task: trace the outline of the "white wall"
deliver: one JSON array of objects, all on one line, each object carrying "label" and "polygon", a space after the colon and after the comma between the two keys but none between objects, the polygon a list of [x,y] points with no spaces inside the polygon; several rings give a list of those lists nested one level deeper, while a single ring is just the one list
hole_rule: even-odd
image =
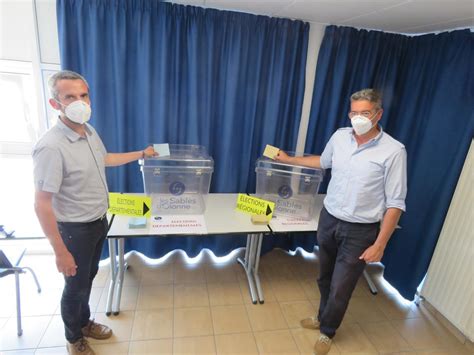
[{"label": "white wall", "polygon": [[34,26],[32,2],[26,0],[22,1],[6,0],[0,0],[0,59],[9,60],[28,61],[32,61],[33,55],[33,42]]},{"label": "white wall", "polygon": [[38,27],[38,34],[40,49],[40,58],[41,63],[60,64],[58,37],[56,15],[56,0],[34,0],[36,7],[36,11]]},{"label": "white wall", "polygon": [[420,294],[470,340],[474,341],[474,254],[473,242],[474,238],[473,208],[474,194],[474,141],[471,141],[471,145],[468,153],[452,199],[424,282]]},{"label": "white wall", "polygon": [[[37,54],[37,50],[41,54],[39,62],[44,63],[59,64],[59,52],[56,22],[56,4],[55,0],[0,0],[0,59],[33,62]],[[39,41],[36,40],[38,35]]]},{"label": "white wall", "polygon": [[[0,0],[0,72],[12,72],[8,69],[19,62],[30,67],[34,83],[37,100],[35,116],[37,117],[39,130],[36,135],[40,136],[48,127],[51,117],[55,114],[46,101],[48,97],[46,86],[46,80],[51,73],[60,69],[59,51],[56,15],[56,0]],[[28,149],[20,149],[16,152],[14,147],[8,154],[29,154]]]}]

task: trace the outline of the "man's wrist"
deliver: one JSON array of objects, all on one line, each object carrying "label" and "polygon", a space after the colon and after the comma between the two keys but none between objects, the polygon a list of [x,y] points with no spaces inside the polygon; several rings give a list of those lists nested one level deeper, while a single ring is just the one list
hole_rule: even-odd
[{"label": "man's wrist", "polygon": [[380,242],[381,241],[377,241],[374,243],[374,247],[375,246],[381,250],[384,250],[386,246],[386,243]]},{"label": "man's wrist", "polygon": [[54,244],[52,245],[53,249],[54,252],[57,257],[60,257],[70,252],[69,251],[66,246],[65,246],[63,242],[62,245],[58,243],[59,244]]}]

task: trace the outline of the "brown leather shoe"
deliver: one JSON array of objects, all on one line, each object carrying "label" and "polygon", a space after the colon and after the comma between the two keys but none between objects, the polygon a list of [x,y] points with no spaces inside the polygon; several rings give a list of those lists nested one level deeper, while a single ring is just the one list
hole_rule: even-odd
[{"label": "brown leather shoe", "polygon": [[67,342],[66,347],[69,354],[74,355],[95,355],[95,353],[90,346],[85,338],[82,338],[75,342],[76,343],[71,343]]},{"label": "brown leather shoe", "polygon": [[310,318],[306,318],[300,321],[300,324],[303,328],[315,330],[320,329],[320,324],[318,320],[313,317],[308,317]]},{"label": "brown leather shoe", "polygon": [[313,349],[314,351],[314,355],[324,355],[328,353],[330,349],[332,342],[332,341],[329,337],[324,334],[320,334],[319,338],[316,342]]},{"label": "brown leather shoe", "polygon": [[87,326],[83,327],[82,329],[82,333],[85,337],[89,337],[95,339],[102,340],[110,338],[112,335],[112,331],[108,326],[101,324],[97,323],[93,320],[90,320]]}]

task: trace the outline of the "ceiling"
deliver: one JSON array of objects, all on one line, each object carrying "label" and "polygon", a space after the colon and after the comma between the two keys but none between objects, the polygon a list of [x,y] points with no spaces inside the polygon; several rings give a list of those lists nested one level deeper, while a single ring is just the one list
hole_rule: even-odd
[{"label": "ceiling", "polygon": [[458,28],[474,27],[474,0],[252,0],[170,0],[175,3],[242,12],[302,20],[326,25],[328,24],[348,26],[359,28],[372,29],[394,32],[411,34],[443,31]]}]

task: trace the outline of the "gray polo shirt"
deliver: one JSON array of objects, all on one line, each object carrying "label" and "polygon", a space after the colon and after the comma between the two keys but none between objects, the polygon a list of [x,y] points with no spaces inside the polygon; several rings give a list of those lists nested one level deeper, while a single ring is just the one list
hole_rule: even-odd
[{"label": "gray polo shirt", "polygon": [[107,153],[102,141],[93,127],[86,123],[86,137],[82,137],[71,129],[58,119],[58,123],[42,136],[33,149],[34,175],[35,189],[53,193],[53,209],[58,222],[88,222],[96,220],[105,214],[108,208],[108,191],[105,173],[105,157]]}]

